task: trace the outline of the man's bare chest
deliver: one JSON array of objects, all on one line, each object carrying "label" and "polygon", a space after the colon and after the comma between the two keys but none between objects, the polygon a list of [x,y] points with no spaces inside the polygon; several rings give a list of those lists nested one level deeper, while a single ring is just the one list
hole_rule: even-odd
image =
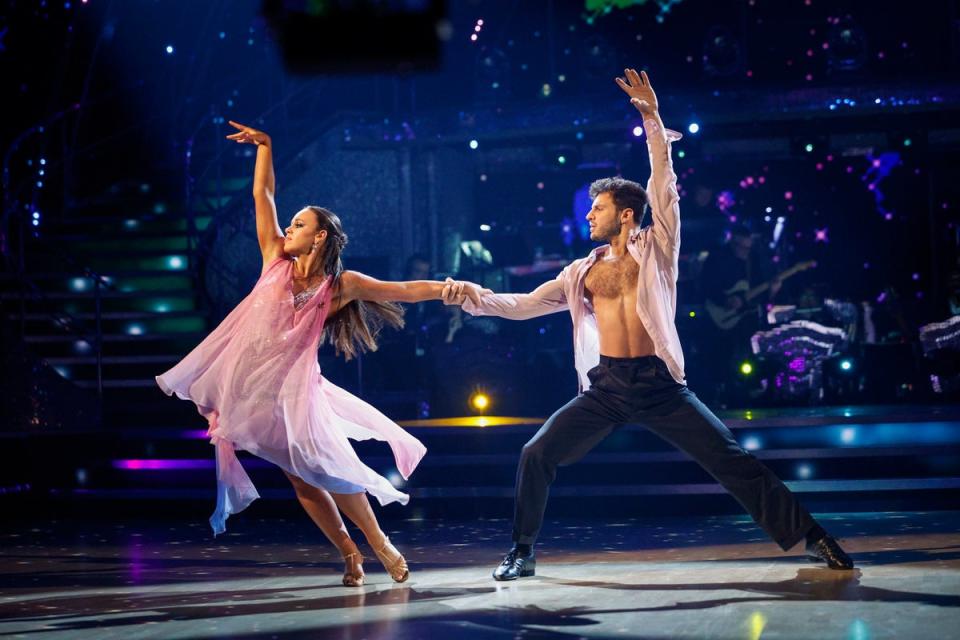
[{"label": "man's bare chest", "polygon": [[587,295],[590,300],[597,298],[618,298],[630,295],[636,291],[639,266],[631,256],[628,255],[616,260],[599,260],[588,271],[585,281],[585,287]]}]

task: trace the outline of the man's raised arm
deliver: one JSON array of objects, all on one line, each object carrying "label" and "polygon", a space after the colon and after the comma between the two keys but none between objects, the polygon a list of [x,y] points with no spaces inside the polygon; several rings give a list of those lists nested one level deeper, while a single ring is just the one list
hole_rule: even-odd
[{"label": "man's raised arm", "polygon": [[680,237],[679,196],[677,188],[677,177],[673,168],[671,154],[671,143],[683,137],[680,133],[665,128],[659,114],[657,98],[653,90],[646,72],[642,71],[638,74],[634,69],[625,69],[625,78],[616,78],[617,84],[630,96],[632,105],[643,114],[643,123],[647,140],[651,170],[647,191],[653,223],[652,232],[655,240],[665,255],[670,258],[675,274],[679,255]]}]

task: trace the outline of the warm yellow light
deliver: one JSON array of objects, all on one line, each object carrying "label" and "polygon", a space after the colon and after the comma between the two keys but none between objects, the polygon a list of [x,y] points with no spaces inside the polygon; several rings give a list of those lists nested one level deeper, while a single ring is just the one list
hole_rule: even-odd
[{"label": "warm yellow light", "polygon": [[752,640],[759,640],[766,625],[768,619],[760,612],[753,612],[750,616],[748,623],[749,628],[748,637]]},{"label": "warm yellow light", "polygon": [[485,394],[480,392],[477,392],[471,396],[470,401],[471,406],[478,411],[482,411],[489,407],[490,401],[489,397]]}]

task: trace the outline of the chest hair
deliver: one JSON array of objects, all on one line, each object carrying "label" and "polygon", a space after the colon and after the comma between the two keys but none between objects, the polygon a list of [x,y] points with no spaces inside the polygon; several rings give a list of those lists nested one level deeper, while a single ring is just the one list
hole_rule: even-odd
[{"label": "chest hair", "polygon": [[591,299],[595,296],[605,298],[618,298],[636,288],[639,266],[630,255],[626,255],[616,260],[600,260],[593,265],[587,275],[585,285]]}]

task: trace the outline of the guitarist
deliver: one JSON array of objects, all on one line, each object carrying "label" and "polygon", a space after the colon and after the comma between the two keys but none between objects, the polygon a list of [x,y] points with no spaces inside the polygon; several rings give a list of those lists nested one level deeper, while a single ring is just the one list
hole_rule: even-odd
[{"label": "guitarist", "polygon": [[[714,399],[723,404],[737,399],[737,385],[729,384],[739,378],[737,371],[740,363],[751,354],[750,337],[764,325],[761,306],[773,300],[783,283],[775,278],[771,279],[769,271],[754,250],[754,237],[750,229],[742,224],[737,224],[731,230],[729,241],[718,250],[711,252],[703,266],[701,285],[705,300],[733,313],[736,321],[733,325],[723,328],[710,320],[706,321],[709,337],[703,350],[705,358],[704,374],[709,377],[712,384],[706,387],[715,389],[718,397]],[[769,291],[748,302],[740,293],[729,293],[740,282],[740,289],[749,289],[767,280],[771,280]]]}]

